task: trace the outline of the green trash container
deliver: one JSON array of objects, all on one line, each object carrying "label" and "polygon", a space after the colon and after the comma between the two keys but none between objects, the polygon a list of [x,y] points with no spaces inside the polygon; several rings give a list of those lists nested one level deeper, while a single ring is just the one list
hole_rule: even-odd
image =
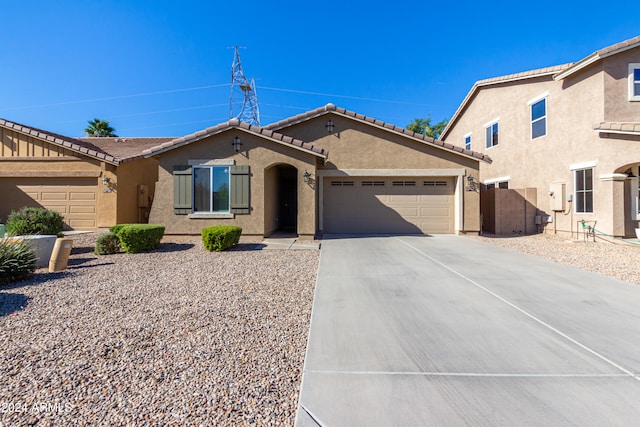
[{"label": "green trash container", "polygon": [[4,224],[0,224],[0,238],[4,238],[5,234],[5,226]]}]

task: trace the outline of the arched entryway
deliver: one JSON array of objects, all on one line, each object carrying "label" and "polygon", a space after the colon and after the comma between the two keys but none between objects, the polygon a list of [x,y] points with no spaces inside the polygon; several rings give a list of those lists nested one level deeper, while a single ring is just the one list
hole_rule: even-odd
[{"label": "arched entryway", "polygon": [[278,232],[290,234],[297,234],[298,220],[298,169],[288,164],[277,164],[265,170],[265,199],[264,203],[265,209],[265,237]]}]

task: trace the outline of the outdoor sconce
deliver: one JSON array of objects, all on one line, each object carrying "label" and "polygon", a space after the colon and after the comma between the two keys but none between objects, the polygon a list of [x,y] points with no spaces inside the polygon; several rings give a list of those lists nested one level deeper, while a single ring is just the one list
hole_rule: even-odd
[{"label": "outdoor sconce", "polygon": [[329,134],[333,133],[334,129],[334,124],[331,119],[326,124],[325,126]]},{"label": "outdoor sconce", "polygon": [[237,137],[234,137],[232,144],[236,153],[240,151],[240,147],[242,144],[239,137],[235,136]]},{"label": "outdoor sconce", "polygon": [[305,183],[309,183],[311,175],[306,169],[303,175],[303,179]]},{"label": "outdoor sconce", "polygon": [[468,175],[467,178],[468,186],[464,189],[467,191],[476,191],[477,189],[475,180],[473,176],[472,175]]},{"label": "outdoor sconce", "polygon": [[112,192],[112,189],[110,185],[110,178],[108,177],[103,177],[101,181],[103,186],[106,188],[103,188],[103,193],[108,193]]}]

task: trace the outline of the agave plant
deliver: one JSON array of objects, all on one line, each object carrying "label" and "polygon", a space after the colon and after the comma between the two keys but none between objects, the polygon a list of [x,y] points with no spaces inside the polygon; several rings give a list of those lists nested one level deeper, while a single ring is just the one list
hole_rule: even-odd
[{"label": "agave plant", "polygon": [[4,284],[9,283],[27,278],[32,275],[36,268],[36,255],[28,243],[23,240],[0,239],[0,284]]}]

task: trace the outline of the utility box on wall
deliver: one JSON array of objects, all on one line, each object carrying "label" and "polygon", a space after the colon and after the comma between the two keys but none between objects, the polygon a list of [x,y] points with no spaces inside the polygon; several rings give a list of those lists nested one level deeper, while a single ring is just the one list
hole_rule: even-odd
[{"label": "utility box on wall", "polygon": [[556,183],[551,183],[549,191],[549,195],[551,199],[550,206],[552,211],[565,211],[565,184],[558,182]]}]

